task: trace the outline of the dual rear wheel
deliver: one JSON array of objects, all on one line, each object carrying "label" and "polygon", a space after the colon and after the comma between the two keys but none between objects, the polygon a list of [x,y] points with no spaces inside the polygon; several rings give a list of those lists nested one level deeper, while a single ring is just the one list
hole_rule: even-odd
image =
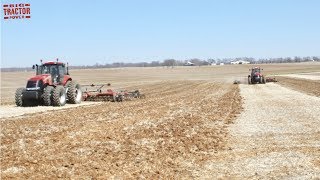
[{"label": "dual rear wheel", "polygon": [[74,81],[69,81],[66,86],[67,87],[67,91],[66,94],[67,92],[68,103],[74,104],[78,104],[81,103],[82,97],[82,93],[80,84]]},{"label": "dual rear wheel", "polygon": [[62,86],[57,86],[54,88],[50,86],[47,86],[45,90],[44,89],[43,100],[45,105],[48,106],[52,105],[55,106],[64,106],[67,102],[73,104],[77,104],[81,103],[82,97],[81,85],[74,81],[70,81],[66,83],[66,88],[65,88]]},{"label": "dual rear wheel", "polygon": [[51,86],[47,86],[44,91],[43,95],[43,99],[44,105],[49,106],[51,105],[56,106],[64,106],[67,102],[73,104],[77,104],[81,103],[82,97],[82,93],[80,84],[79,84],[74,81],[70,81],[66,84],[66,88],[63,88],[65,87],[59,85],[54,88]]},{"label": "dual rear wheel", "polygon": [[66,103],[66,95],[65,88],[62,86],[56,86],[53,91],[52,100],[53,107],[54,106],[64,106]]},{"label": "dual rear wheel", "polygon": [[42,100],[44,105],[47,106],[52,106],[50,105],[57,106],[64,106],[66,103],[66,94],[65,89],[63,86],[59,85],[54,88],[53,86],[49,86],[45,87],[42,96]]}]

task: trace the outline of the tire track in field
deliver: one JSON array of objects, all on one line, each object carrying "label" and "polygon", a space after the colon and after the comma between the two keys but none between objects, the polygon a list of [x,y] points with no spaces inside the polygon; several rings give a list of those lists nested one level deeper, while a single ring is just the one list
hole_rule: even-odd
[{"label": "tire track in field", "polygon": [[216,160],[212,162],[208,162],[203,171],[206,177],[216,177],[236,179],[249,178],[258,179],[262,178],[289,179],[311,179],[320,177],[320,165],[319,161],[320,153],[320,131],[318,127],[320,126],[320,98],[308,95],[282,87],[274,83],[270,83],[263,85],[240,85],[242,95],[244,99],[244,110],[240,116],[230,128],[231,136],[229,140],[229,144],[230,150],[218,153]]}]

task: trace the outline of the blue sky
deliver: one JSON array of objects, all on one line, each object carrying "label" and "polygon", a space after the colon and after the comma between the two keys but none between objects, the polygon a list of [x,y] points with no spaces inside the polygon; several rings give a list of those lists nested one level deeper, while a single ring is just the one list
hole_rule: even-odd
[{"label": "blue sky", "polygon": [[184,0],[163,0],[159,1],[141,0],[94,0],[90,1],[60,0],[51,1],[35,0],[2,0],[2,4],[23,2],[31,4],[31,20],[3,20],[3,9],[1,13],[1,67],[23,67],[38,63],[40,59],[51,60],[58,57],[63,61],[68,61],[73,65],[91,65],[97,63],[103,64],[121,61],[126,62],[135,62],[161,60],[168,58],[173,58],[182,60],[192,58],[200,58],[204,59],[213,58],[254,57],[258,58],[294,56],[320,56],[320,0],[196,0],[192,1]]}]

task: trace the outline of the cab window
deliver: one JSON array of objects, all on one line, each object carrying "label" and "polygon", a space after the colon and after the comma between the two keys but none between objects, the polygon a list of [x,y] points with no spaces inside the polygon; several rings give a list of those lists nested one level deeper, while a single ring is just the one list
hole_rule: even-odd
[{"label": "cab window", "polygon": [[60,75],[64,75],[65,73],[65,69],[61,64],[59,67],[59,73]]}]

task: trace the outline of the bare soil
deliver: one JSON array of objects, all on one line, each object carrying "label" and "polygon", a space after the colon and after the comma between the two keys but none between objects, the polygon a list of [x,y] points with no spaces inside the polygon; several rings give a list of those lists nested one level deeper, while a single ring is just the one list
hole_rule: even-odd
[{"label": "bare soil", "polygon": [[277,83],[285,87],[287,87],[294,90],[302,92],[307,94],[312,95],[319,97],[320,97],[320,81],[316,80],[311,80],[303,78],[296,78],[279,76],[276,78],[278,81]]},{"label": "bare soil", "polygon": [[53,111],[64,109],[75,108],[75,107],[84,106],[90,106],[95,105],[101,103],[99,102],[83,102],[80,104],[66,104],[66,105],[61,107],[45,106],[41,106],[23,107],[18,107],[14,105],[6,105],[0,106],[0,116],[1,120],[3,118],[15,117],[25,115],[25,116],[31,114],[31,116],[36,113],[41,114],[47,113]]},{"label": "bare soil", "polygon": [[195,177],[205,163],[211,159],[213,154],[226,148],[226,139],[228,135],[228,126],[241,111],[241,99],[237,85],[217,83],[212,83],[201,81],[174,81],[153,84],[144,88],[147,93],[147,99],[118,103],[105,103],[92,107],[78,107],[66,110],[60,110],[55,112],[24,117],[16,119],[2,119],[1,124],[1,162],[2,178],[77,178],[149,178],[155,178],[166,177],[170,178]]},{"label": "bare soil", "polygon": [[[143,68],[126,68],[104,69],[76,70],[70,70],[73,79],[84,85],[86,84],[111,83],[112,87],[117,89],[130,88],[136,87],[134,86],[151,84],[157,82],[171,80],[205,80],[209,81],[233,83],[234,80],[239,80],[243,83],[247,83],[247,76],[251,67],[258,66],[264,69],[263,72],[264,76],[272,75],[300,73],[320,72],[320,63],[312,63],[268,64],[258,65],[260,64],[213,66],[191,67],[165,67]],[[1,105],[14,105],[14,96],[16,88],[25,87],[28,79],[34,75],[34,72],[1,72],[1,86],[0,90],[1,98]]]},{"label": "bare soil", "polygon": [[235,160],[234,166],[238,167],[231,170],[231,175],[251,178],[251,174],[257,177],[287,178],[291,179],[293,178],[310,179],[320,177],[320,167],[317,161],[320,156],[320,121],[320,100],[319,98],[285,88],[273,83],[263,86],[253,86],[249,87],[241,84],[241,94],[244,99],[244,110],[234,126],[231,127],[231,133],[234,138],[232,142],[234,150]]},{"label": "bare soil", "polygon": [[311,80],[316,80],[320,81],[320,72],[315,72],[313,73],[306,73],[294,74],[280,75],[282,76],[294,78],[306,79]]},{"label": "bare soil", "polygon": [[264,85],[240,85],[241,93],[244,104],[244,110],[239,117],[230,127],[230,138],[228,141],[229,151],[220,151],[216,156],[216,161],[208,161],[199,177],[204,178],[215,178],[217,177],[229,179],[315,179],[320,177],[320,166],[319,162],[320,152],[320,98],[308,95],[282,87],[274,83],[269,83]]},{"label": "bare soil", "polygon": [[[231,65],[210,67],[130,68],[91,70],[75,70],[71,71],[74,78],[82,84],[103,83],[111,83],[113,89],[140,89],[148,98],[118,103],[107,102],[94,104],[83,103],[79,106],[53,107],[37,107],[19,108],[14,106],[14,92],[16,88],[25,86],[26,81],[33,73],[29,72],[11,73],[1,73],[1,79],[0,136],[1,144],[0,149],[1,179],[30,179],[63,178],[83,179],[104,178],[116,179],[129,178],[203,179],[207,178],[246,179],[295,178],[306,179],[319,178],[320,136],[319,128],[320,116],[320,103],[318,82],[284,77],[277,83],[250,85],[243,84],[233,85],[233,80],[246,80],[251,65]],[[320,63],[301,63],[297,64],[279,64],[261,65],[266,76],[286,74],[315,73],[320,72]],[[316,89],[315,93],[311,93],[310,89]]]}]

